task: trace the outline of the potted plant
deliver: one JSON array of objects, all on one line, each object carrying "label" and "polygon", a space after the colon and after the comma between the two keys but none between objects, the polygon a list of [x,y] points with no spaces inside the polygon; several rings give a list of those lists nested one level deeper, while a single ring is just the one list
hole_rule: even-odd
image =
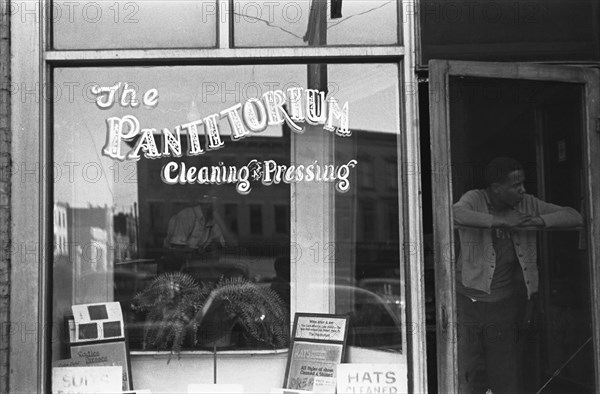
[{"label": "potted plant", "polygon": [[[144,336],[144,349],[169,350],[178,355],[183,347],[209,347],[230,345],[257,348],[284,348],[288,346],[288,311],[280,297],[272,290],[239,277],[230,278],[208,283],[198,282],[189,274],[180,272],[172,272],[159,275],[141,292],[134,299],[132,309],[146,313]],[[239,334],[232,343],[229,339],[234,332]]]}]

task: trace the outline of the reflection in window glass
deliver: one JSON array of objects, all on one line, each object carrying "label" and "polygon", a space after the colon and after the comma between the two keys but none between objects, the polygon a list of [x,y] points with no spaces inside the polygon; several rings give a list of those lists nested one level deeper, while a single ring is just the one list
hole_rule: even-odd
[{"label": "reflection in window glass", "polygon": [[[57,213],[64,212],[68,220],[65,226],[55,220],[56,240],[66,239],[67,249],[57,247],[54,260],[54,323],[59,327],[73,304],[119,301],[124,312],[132,349],[172,349],[173,341],[167,337],[160,341],[149,341],[147,327],[160,322],[146,322],[151,310],[132,308],[136,295],[149,289],[153,281],[165,274],[182,273],[198,285],[213,286],[225,279],[240,278],[268,291],[277,275],[275,260],[289,264],[289,227],[285,231],[265,233],[265,228],[275,228],[274,217],[262,214],[282,205],[289,213],[290,187],[284,182],[267,186],[248,177],[251,190],[247,195],[238,192],[236,183],[193,183],[190,168],[233,171],[247,165],[250,160],[266,160],[276,156],[279,165],[289,165],[290,135],[285,125],[269,126],[266,130],[235,142],[231,140],[231,129],[225,118],[219,124],[224,147],[198,156],[188,155],[188,133],[181,131],[182,155],[169,154],[157,159],[113,160],[102,153],[107,141],[107,119],[135,116],[142,129],[151,128],[158,149],[161,153],[167,148],[162,138],[165,129],[175,132],[175,126],[193,121],[262,95],[270,87],[282,89],[286,86],[305,85],[305,66],[268,67],[232,66],[227,70],[217,67],[110,68],[56,69],[54,77],[58,86],[85,86],[69,100],[57,100],[54,105],[54,158],[58,164],[55,168],[54,206]],[[218,310],[210,311],[204,320],[201,337],[187,338],[179,345],[183,348],[204,348],[214,343],[231,348],[270,348],[287,346],[287,328],[289,317],[289,274],[286,287],[274,286],[277,295],[288,303],[280,304],[277,325],[281,331],[278,338],[262,342],[246,335],[244,328],[224,319]],[[96,84],[105,87],[113,86],[121,81],[113,106],[102,110],[95,102],[91,87]],[[176,184],[166,184],[160,177],[168,163],[178,163],[169,176],[190,178],[188,184],[177,178]],[[154,88],[159,92],[158,105],[147,105],[143,95]],[[123,155],[134,150],[139,137],[119,144]],[[55,344],[53,359],[69,357],[67,347]],[[158,290],[168,295],[169,280],[158,283],[165,287]],[[222,339],[222,327],[228,327],[231,335]],[[207,144],[203,135],[199,145],[206,150]],[[167,316],[162,316],[168,324],[176,324]],[[247,207],[255,212],[248,216]]]},{"label": "reflection in window glass", "polygon": [[386,186],[391,189],[397,189],[397,178],[398,174],[397,167],[397,163],[395,160],[389,159],[391,160],[386,160],[385,164],[386,178]]},{"label": "reflection in window glass", "polygon": [[216,44],[217,0],[180,0],[158,1],[151,0],[137,1],[119,0],[103,1],[77,1],[53,0],[52,7],[46,7],[52,10],[53,44],[54,49],[123,49],[146,48],[189,48],[214,47]]},{"label": "reflection in window glass", "polygon": [[263,230],[262,207],[261,205],[255,205],[253,204],[249,206],[250,224],[250,232],[253,234],[262,234]]},{"label": "reflection in window glass", "polygon": [[238,206],[235,204],[224,204],[225,215],[224,219],[226,224],[228,228],[230,228],[232,232],[236,233],[239,231],[238,224]]},{"label": "reflection in window glass", "polygon": [[363,200],[359,202],[359,212],[361,223],[362,234],[362,239],[369,241],[377,240],[377,228],[374,226],[377,221],[377,213],[375,208],[375,204],[370,200]]},{"label": "reflection in window glass", "polygon": [[398,202],[393,200],[389,200],[386,205],[387,212],[386,216],[387,220],[387,239],[392,240],[398,239],[399,235],[398,208]]},{"label": "reflection in window glass", "polygon": [[[378,64],[374,65],[332,65],[328,66],[329,83],[336,88],[336,96],[341,101],[352,98],[353,109],[350,127],[353,131],[352,136],[336,143],[336,158],[351,157],[358,158],[358,169],[353,178],[354,187],[347,193],[336,196],[336,313],[351,313],[350,345],[379,350],[391,354],[403,353],[404,292],[403,287],[403,268],[401,264],[398,231],[399,222],[398,209],[385,210],[392,201],[397,207],[400,196],[398,178],[394,179],[395,187],[390,187],[391,178],[385,170],[387,163],[398,164],[399,108],[397,66]],[[399,358],[391,358],[397,363]],[[383,213],[387,219],[382,220]],[[361,169],[363,163],[367,164]]]},{"label": "reflection in window glass", "polygon": [[375,188],[375,170],[373,160],[369,157],[363,156],[359,158],[361,165],[358,170],[359,175],[359,179],[362,186],[366,188]]},{"label": "reflection in window glass", "polygon": [[285,233],[289,231],[289,206],[285,205],[277,205],[274,207],[275,223],[275,231],[278,233]]},{"label": "reflection in window glass", "polygon": [[[198,131],[201,137],[196,145],[192,126],[181,126],[201,120],[209,124],[209,116],[276,90],[312,86],[305,65],[196,66],[109,68],[56,68],[53,79],[57,86],[80,86],[84,89],[64,100],[57,100],[53,106],[54,206],[57,219],[62,211],[67,223],[55,220],[55,240],[65,239],[66,248],[56,247],[53,263],[53,320],[59,328],[73,304],[119,301],[123,309],[131,348],[150,350],[206,349],[215,346],[231,349],[284,348],[288,345],[292,286],[329,288],[300,295],[321,304],[326,293],[336,294],[330,313],[350,314],[350,346],[386,352],[404,361],[403,332],[404,295],[397,232],[389,222],[377,219],[385,214],[386,201],[399,202],[399,190],[386,186],[384,161],[396,160],[400,113],[397,65],[389,64],[327,65],[329,93],[341,104],[348,102],[350,136],[342,137],[319,126],[297,121],[306,132],[300,133],[284,122],[235,140],[236,130],[226,118],[217,116],[218,133],[205,139],[203,124]],[[335,271],[321,281],[292,269],[295,262],[290,249],[290,233],[313,235],[317,222],[303,227],[289,220],[310,214],[316,201],[291,196],[292,182],[307,182],[307,186],[322,191],[325,178],[265,182],[268,161],[289,169],[293,162],[308,175],[307,165],[345,165],[361,157],[371,157],[373,184],[367,188],[354,166],[347,167],[349,190],[337,191],[322,221],[335,220],[335,245],[324,247],[322,252],[335,257]],[[270,293],[274,310],[258,315],[267,332],[257,339],[236,316],[256,311],[250,288]],[[244,167],[250,191],[242,194],[234,180],[195,182],[203,171],[229,173]],[[115,87],[115,102],[103,109],[94,99],[92,86]],[[113,145],[106,129],[130,116],[139,122],[139,134],[133,120],[121,128],[121,140]],[[323,147],[312,143],[313,133],[325,133],[335,140],[335,153],[323,152]],[[181,309],[190,324],[181,338],[169,336],[180,321],[168,312]],[[69,358],[67,341],[54,343],[52,359]],[[142,148],[151,152],[154,142],[161,157],[132,159],[130,154]],[[201,311],[204,301],[210,294],[222,300]],[[246,285],[218,288],[223,279]],[[103,153],[120,151],[124,160],[114,160]],[[257,126],[241,110],[244,127]],[[316,250],[314,243],[299,246],[306,252]],[[156,103],[151,101],[152,89],[159,91]],[[293,104],[289,99],[281,108],[288,112]],[[399,222],[396,209],[388,220]],[[178,155],[177,129],[180,133],[181,151]],[[226,300],[242,300],[229,308]],[[215,137],[224,145],[216,150]],[[196,149],[205,151],[198,155],[189,154]],[[363,361],[375,362],[373,355]],[[340,118],[333,124],[342,127]]]},{"label": "reflection in window glass", "polygon": [[[309,46],[338,45],[393,45],[399,43],[398,2],[387,0],[354,0],[334,1],[333,7],[331,1],[303,0],[284,2],[241,0],[235,1],[232,15],[234,30],[234,46],[239,47]],[[332,6],[334,16],[341,14],[341,17],[332,18]]]}]

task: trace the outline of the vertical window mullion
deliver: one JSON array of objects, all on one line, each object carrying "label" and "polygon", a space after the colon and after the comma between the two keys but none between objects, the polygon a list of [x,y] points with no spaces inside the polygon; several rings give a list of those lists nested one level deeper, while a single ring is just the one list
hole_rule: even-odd
[{"label": "vertical window mullion", "polygon": [[233,29],[230,22],[232,21],[231,15],[234,11],[233,6],[233,2],[229,0],[217,0],[217,5],[218,9],[217,16],[218,20],[217,21],[217,47],[220,49],[226,49],[230,48],[231,38],[231,33]]}]

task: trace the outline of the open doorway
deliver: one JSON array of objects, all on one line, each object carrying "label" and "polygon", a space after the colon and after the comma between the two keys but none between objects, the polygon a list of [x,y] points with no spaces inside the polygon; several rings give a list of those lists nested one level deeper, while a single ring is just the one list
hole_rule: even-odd
[{"label": "open doorway", "polygon": [[[438,387],[441,392],[458,392],[458,336],[457,304],[465,300],[463,291],[457,298],[457,282],[465,277],[456,274],[459,235],[453,223],[452,205],[467,191],[486,188],[485,167],[496,156],[511,156],[522,164],[525,176],[524,185],[527,193],[554,204],[574,208],[584,216],[584,226],[557,229],[537,229],[530,245],[536,251],[539,271],[539,289],[525,307],[524,322],[513,334],[519,349],[517,361],[523,393],[589,393],[597,391],[597,355],[598,295],[596,289],[598,248],[595,233],[598,188],[592,180],[597,171],[595,163],[598,136],[596,131],[598,72],[571,67],[465,62],[431,61],[430,66],[430,85],[433,229],[435,245]],[[474,380],[482,380],[481,393],[490,387],[476,372]],[[495,260],[493,256],[490,266],[493,277]]]},{"label": "open doorway", "polygon": [[[525,172],[525,187],[528,193],[561,206],[571,206],[581,212],[584,206],[582,183],[582,136],[584,132],[582,121],[582,86],[568,83],[464,77],[450,77],[449,85],[453,202],[470,189],[485,188],[484,171],[487,162],[497,156],[511,156],[523,164]],[[557,370],[562,370],[544,389],[545,393],[594,392],[593,348],[590,340],[592,326],[587,251],[584,232],[578,229],[539,233],[538,264],[540,272],[540,288],[536,302],[531,304],[531,322],[520,332],[522,381],[526,391],[535,393],[543,387]]]}]

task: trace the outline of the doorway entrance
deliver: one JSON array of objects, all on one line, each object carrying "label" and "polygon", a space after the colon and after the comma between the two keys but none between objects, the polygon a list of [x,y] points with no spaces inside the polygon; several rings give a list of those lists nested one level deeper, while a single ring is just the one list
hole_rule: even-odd
[{"label": "doorway entrance", "polygon": [[540,283],[538,295],[527,305],[526,316],[527,322],[518,333],[520,353],[518,363],[524,393],[597,392],[598,344],[598,271],[596,263],[598,255],[595,214],[598,210],[597,171],[598,136],[595,127],[597,116],[598,74],[594,71],[568,67],[552,67],[535,65],[432,61],[430,65],[430,90],[432,161],[432,181],[437,303],[438,387],[440,392],[457,392],[457,331],[455,281],[456,249],[457,234],[452,223],[452,205],[468,190],[485,188],[485,165],[496,156],[511,156],[524,166],[526,191],[541,199],[558,205],[573,207],[584,215],[585,227],[538,232],[537,251]]}]

